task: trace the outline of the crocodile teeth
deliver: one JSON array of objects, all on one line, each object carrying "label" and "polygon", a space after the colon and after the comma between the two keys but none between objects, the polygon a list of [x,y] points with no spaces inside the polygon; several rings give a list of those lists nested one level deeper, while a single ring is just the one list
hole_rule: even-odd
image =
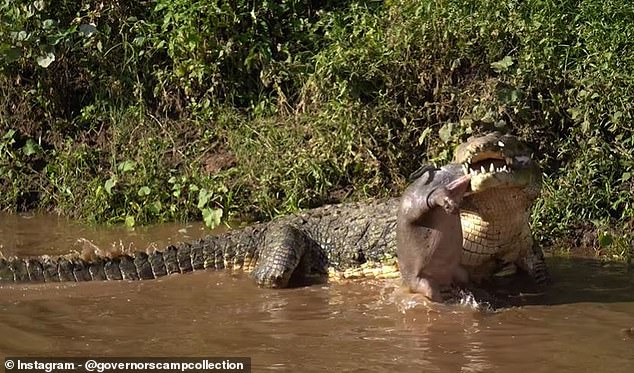
[{"label": "crocodile teeth", "polygon": [[486,172],[486,170],[484,166],[482,165],[480,169],[481,172],[484,173]]},{"label": "crocodile teeth", "polygon": [[493,163],[490,164],[489,172],[493,173],[494,171],[495,173],[495,167]]},{"label": "crocodile teeth", "polygon": [[471,171],[470,169],[470,174],[475,176],[476,175],[478,174],[478,170],[472,169]]},{"label": "crocodile teeth", "polygon": [[500,147],[504,147],[505,145],[502,141],[498,141],[498,146]]},{"label": "crocodile teeth", "polygon": [[467,164],[462,164],[462,167],[464,174],[468,174],[469,173],[469,169]]}]

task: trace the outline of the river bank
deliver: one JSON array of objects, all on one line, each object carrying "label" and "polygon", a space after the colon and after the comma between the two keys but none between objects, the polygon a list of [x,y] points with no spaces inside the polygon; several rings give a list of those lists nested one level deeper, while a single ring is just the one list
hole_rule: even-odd
[{"label": "river bank", "polygon": [[45,1],[1,4],[0,51],[0,208],[10,211],[45,210],[88,222],[135,226],[155,222],[202,220],[211,228],[228,219],[260,220],[328,203],[398,195],[407,183],[406,177],[423,163],[445,164],[451,157],[454,146],[471,134],[493,129],[516,133],[530,144],[544,171],[544,190],[534,209],[532,224],[538,240],[551,247],[585,247],[612,260],[632,257],[634,136],[632,119],[634,6],[628,2],[529,1],[502,3],[491,1],[354,1],[218,2],[206,0],[154,0],[129,4],[90,2],[52,7]]}]

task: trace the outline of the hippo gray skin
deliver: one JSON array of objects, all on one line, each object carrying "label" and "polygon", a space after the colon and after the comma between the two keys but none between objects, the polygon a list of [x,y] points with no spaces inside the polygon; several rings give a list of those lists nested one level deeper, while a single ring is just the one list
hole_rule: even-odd
[{"label": "hippo gray skin", "polygon": [[463,240],[459,209],[463,196],[469,189],[471,176],[462,172],[459,165],[450,164],[439,169],[429,168],[406,189],[401,199],[397,217],[397,252],[399,266],[404,285],[412,292],[421,294],[432,301],[437,302],[447,301],[446,291],[451,291],[454,284],[467,284],[469,275],[461,265],[462,247]]}]

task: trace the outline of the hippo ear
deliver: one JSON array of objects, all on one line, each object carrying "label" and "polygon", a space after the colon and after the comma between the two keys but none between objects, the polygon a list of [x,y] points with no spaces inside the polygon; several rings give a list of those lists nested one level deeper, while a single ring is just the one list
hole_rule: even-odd
[{"label": "hippo ear", "polygon": [[470,183],[471,175],[467,174],[460,177],[447,184],[445,187],[450,193],[465,193],[468,189],[470,185]]},{"label": "hippo ear", "polygon": [[432,171],[437,170],[437,168],[432,165],[424,164],[426,165],[423,165],[418,169],[410,174],[407,181],[412,182],[420,177],[426,173]]}]

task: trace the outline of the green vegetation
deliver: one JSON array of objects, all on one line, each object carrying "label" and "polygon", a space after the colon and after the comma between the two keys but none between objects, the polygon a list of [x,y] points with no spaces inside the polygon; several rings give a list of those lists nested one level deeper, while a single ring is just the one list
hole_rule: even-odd
[{"label": "green vegetation", "polygon": [[132,2],[0,0],[0,207],[10,210],[45,209],[95,222],[138,224],[179,219],[204,219],[210,227],[231,216],[264,219],[295,210],[345,200],[398,194],[406,184],[406,176],[424,162],[446,163],[455,144],[470,134],[496,128],[518,134],[532,144],[545,173],[545,190],[535,209],[534,226],[540,241],[565,248],[583,244],[609,257],[629,257],[634,223],[634,140],[632,100],[634,93],[634,5],[630,1],[514,0],[389,0],[383,1],[287,0],[277,1],[161,0]]}]

